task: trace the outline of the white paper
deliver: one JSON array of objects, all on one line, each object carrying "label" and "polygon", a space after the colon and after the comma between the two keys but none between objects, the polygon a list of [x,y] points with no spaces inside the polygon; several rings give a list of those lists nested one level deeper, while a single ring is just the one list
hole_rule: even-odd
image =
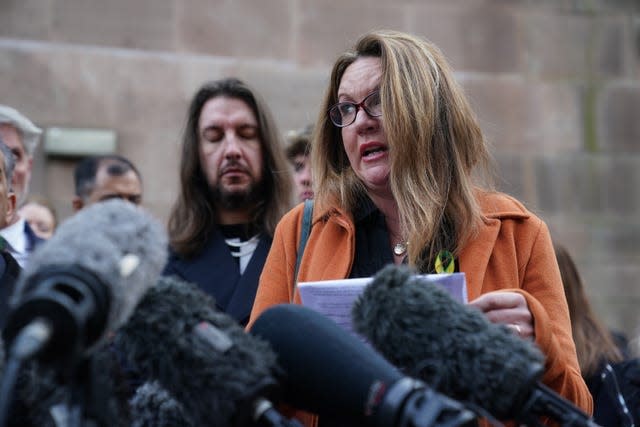
[{"label": "white paper", "polygon": [[[321,313],[330,318],[349,331],[353,332],[351,317],[352,306],[364,289],[373,279],[369,278],[363,278],[307,282],[299,282],[298,287],[303,305]],[[467,295],[466,279],[464,273],[453,273],[449,274],[433,274],[416,276],[422,279],[440,285],[450,293],[453,298],[464,304],[468,302]]]}]

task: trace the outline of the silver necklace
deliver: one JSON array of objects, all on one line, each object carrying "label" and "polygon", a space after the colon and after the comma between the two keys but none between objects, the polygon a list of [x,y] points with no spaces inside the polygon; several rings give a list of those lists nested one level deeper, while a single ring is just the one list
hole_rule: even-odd
[{"label": "silver necklace", "polygon": [[397,256],[401,256],[405,254],[407,250],[407,243],[405,242],[398,242],[393,248],[393,253]]}]

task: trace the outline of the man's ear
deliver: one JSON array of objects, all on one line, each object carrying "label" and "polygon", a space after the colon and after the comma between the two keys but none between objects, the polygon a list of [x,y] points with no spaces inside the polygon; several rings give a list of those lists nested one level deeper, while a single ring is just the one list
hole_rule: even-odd
[{"label": "man's ear", "polygon": [[7,205],[6,218],[8,222],[10,222],[9,220],[13,218],[13,217],[16,213],[16,207],[17,199],[16,195],[13,191],[9,191],[7,194]]},{"label": "man's ear", "polygon": [[77,196],[74,196],[72,200],[72,206],[75,212],[77,212],[83,208],[84,207],[84,203],[81,197]]}]

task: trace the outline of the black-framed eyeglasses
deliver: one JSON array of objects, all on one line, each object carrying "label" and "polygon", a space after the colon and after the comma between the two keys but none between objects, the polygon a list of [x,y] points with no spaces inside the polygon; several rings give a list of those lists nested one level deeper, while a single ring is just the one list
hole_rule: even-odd
[{"label": "black-framed eyeglasses", "polygon": [[355,121],[358,112],[361,107],[370,117],[378,117],[382,116],[382,109],[381,104],[380,91],[376,90],[365,97],[360,103],[346,102],[340,102],[334,105],[328,110],[328,114],[331,121],[335,126],[341,128],[350,125]]}]

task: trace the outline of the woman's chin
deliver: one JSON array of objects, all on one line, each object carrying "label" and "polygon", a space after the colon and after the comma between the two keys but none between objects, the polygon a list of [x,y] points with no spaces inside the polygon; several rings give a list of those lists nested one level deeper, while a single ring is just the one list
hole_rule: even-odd
[{"label": "woman's chin", "polygon": [[389,176],[388,170],[385,173],[367,174],[363,177],[363,181],[368,190],[375,193],[384,192],[390,191]]}]

